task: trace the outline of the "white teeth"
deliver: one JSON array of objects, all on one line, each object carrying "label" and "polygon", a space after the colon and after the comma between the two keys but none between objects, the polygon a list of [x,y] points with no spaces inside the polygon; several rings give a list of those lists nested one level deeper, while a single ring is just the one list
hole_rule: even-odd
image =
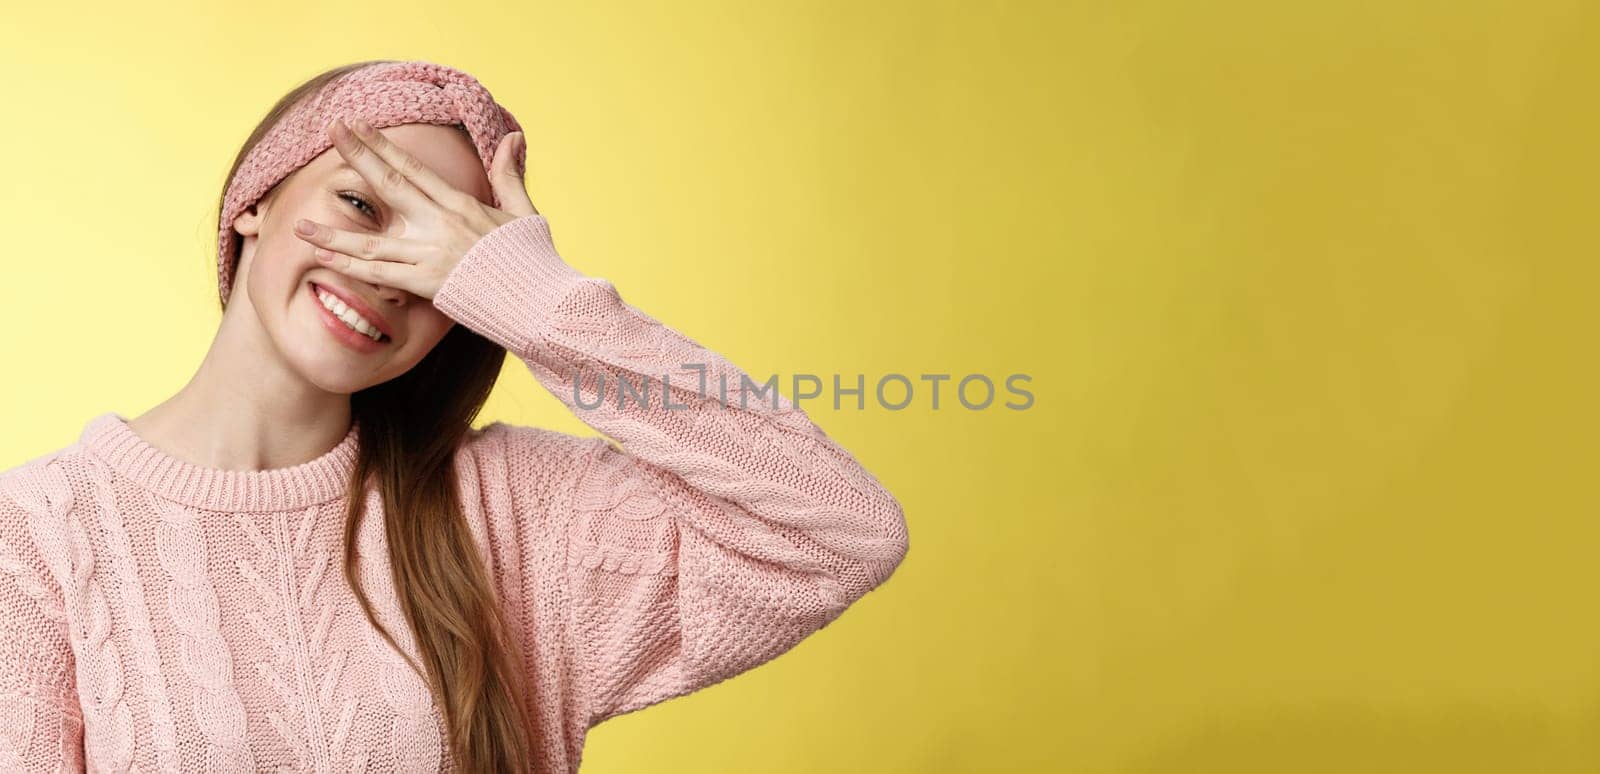
[{"label": "white teeth", "polygon": [[382,334],[378,329],[336,297],[324,291],[318,290],[317,295],[322,304],[349,327],[376,341],[381,340]]}]

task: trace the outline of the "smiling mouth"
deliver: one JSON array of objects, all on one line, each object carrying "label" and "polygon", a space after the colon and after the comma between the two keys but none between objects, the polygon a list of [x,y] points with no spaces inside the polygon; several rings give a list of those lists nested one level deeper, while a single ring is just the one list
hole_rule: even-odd
[{"label": "smiling mouth", "polygon": [[386,344],[392,341],[392,338],[378,330],[366,318],[361,318],[370,329],[375,333],[376,337],[360,330],[359,328],[346,321],[343,316],[327,306],[321,298],[325,294],[337,300],[337,295],[315,283],[311,281],[308,285],[314,301],[320,305],[328,315],[343,325],[351,334],[360,336],[376,344]]}]

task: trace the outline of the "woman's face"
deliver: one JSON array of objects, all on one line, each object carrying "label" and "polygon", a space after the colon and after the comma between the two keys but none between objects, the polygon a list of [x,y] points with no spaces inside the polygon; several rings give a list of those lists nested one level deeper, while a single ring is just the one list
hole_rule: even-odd
[{"label": "woman's face", "polygon": [[[446,334],[453,322],[424,297],[339,274],[316,259],[314,246],[292,233],[299,217],[355,233],[404,238],[406,224],[398,212],[375,196],[373,186],[346,164],[337,150],[331,147],[288,177],[233,223],[243,242],[231,307],[244,295],[273,344],[291,368],[324,390],[349,394],[397,377],[417,364]],[[492,203],[492,191],[481,161],[467,136],[457,128],[430,124],[405,124],[381,129],[381,133],[458,188],[486,203]],[[334,295],[386,335],[379,342],[345,326],[321,302],[318,291]]]}]

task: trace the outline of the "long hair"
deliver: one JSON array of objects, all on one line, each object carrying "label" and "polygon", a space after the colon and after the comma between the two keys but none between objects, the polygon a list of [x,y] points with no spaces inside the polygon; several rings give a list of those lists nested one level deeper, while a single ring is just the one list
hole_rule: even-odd
[{"label": "long hair", "polygon": [[[367,481],[375,481],[383,505],[393,581],[403,613],[416,638],[422,666],[406,659],[429,686],[446,719],[449,746],[458,770],[466,772],[524,772],[532,770],[531,697],[519,645],[497,603],[494,589],[458,500],[452,458],[497,381],[507,350],[458,323],[416,366],[400,376],[351,395],[352,415],[360,426],[360,450],[348,492],[343,572],[372,625],[403,655],[393,635],[380,625],[358,580],[356,534],[364,514]],[[386,60],[371,60],[334,67],[311,78],[284,95],[263,118],[240,149],[224,182],[224,196],[243,159],[287,111],[345,73]]]}]

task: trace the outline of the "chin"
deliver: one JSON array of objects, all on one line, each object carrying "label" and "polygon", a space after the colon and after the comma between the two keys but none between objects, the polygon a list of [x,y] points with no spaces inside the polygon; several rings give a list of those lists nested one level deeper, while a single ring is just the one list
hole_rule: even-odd
[{"label": "chin", "polygon": [[358,354],[334,340],[321,326],[320,321],[300,318],[295,318],[285,333],[288,340],[280,339],[278,343],[288,365],[304,380],[328,392],[350,394],[385,380],[380,372],[389,370],[389,358],[382,355]]},{"label": "chin", "polygon": [[335,352],[325,350],[321,352],[304,353],[290,357],[291,367],[307,382],[326,392],[341,394],[351,394],[377,383],[373,374]]}]

